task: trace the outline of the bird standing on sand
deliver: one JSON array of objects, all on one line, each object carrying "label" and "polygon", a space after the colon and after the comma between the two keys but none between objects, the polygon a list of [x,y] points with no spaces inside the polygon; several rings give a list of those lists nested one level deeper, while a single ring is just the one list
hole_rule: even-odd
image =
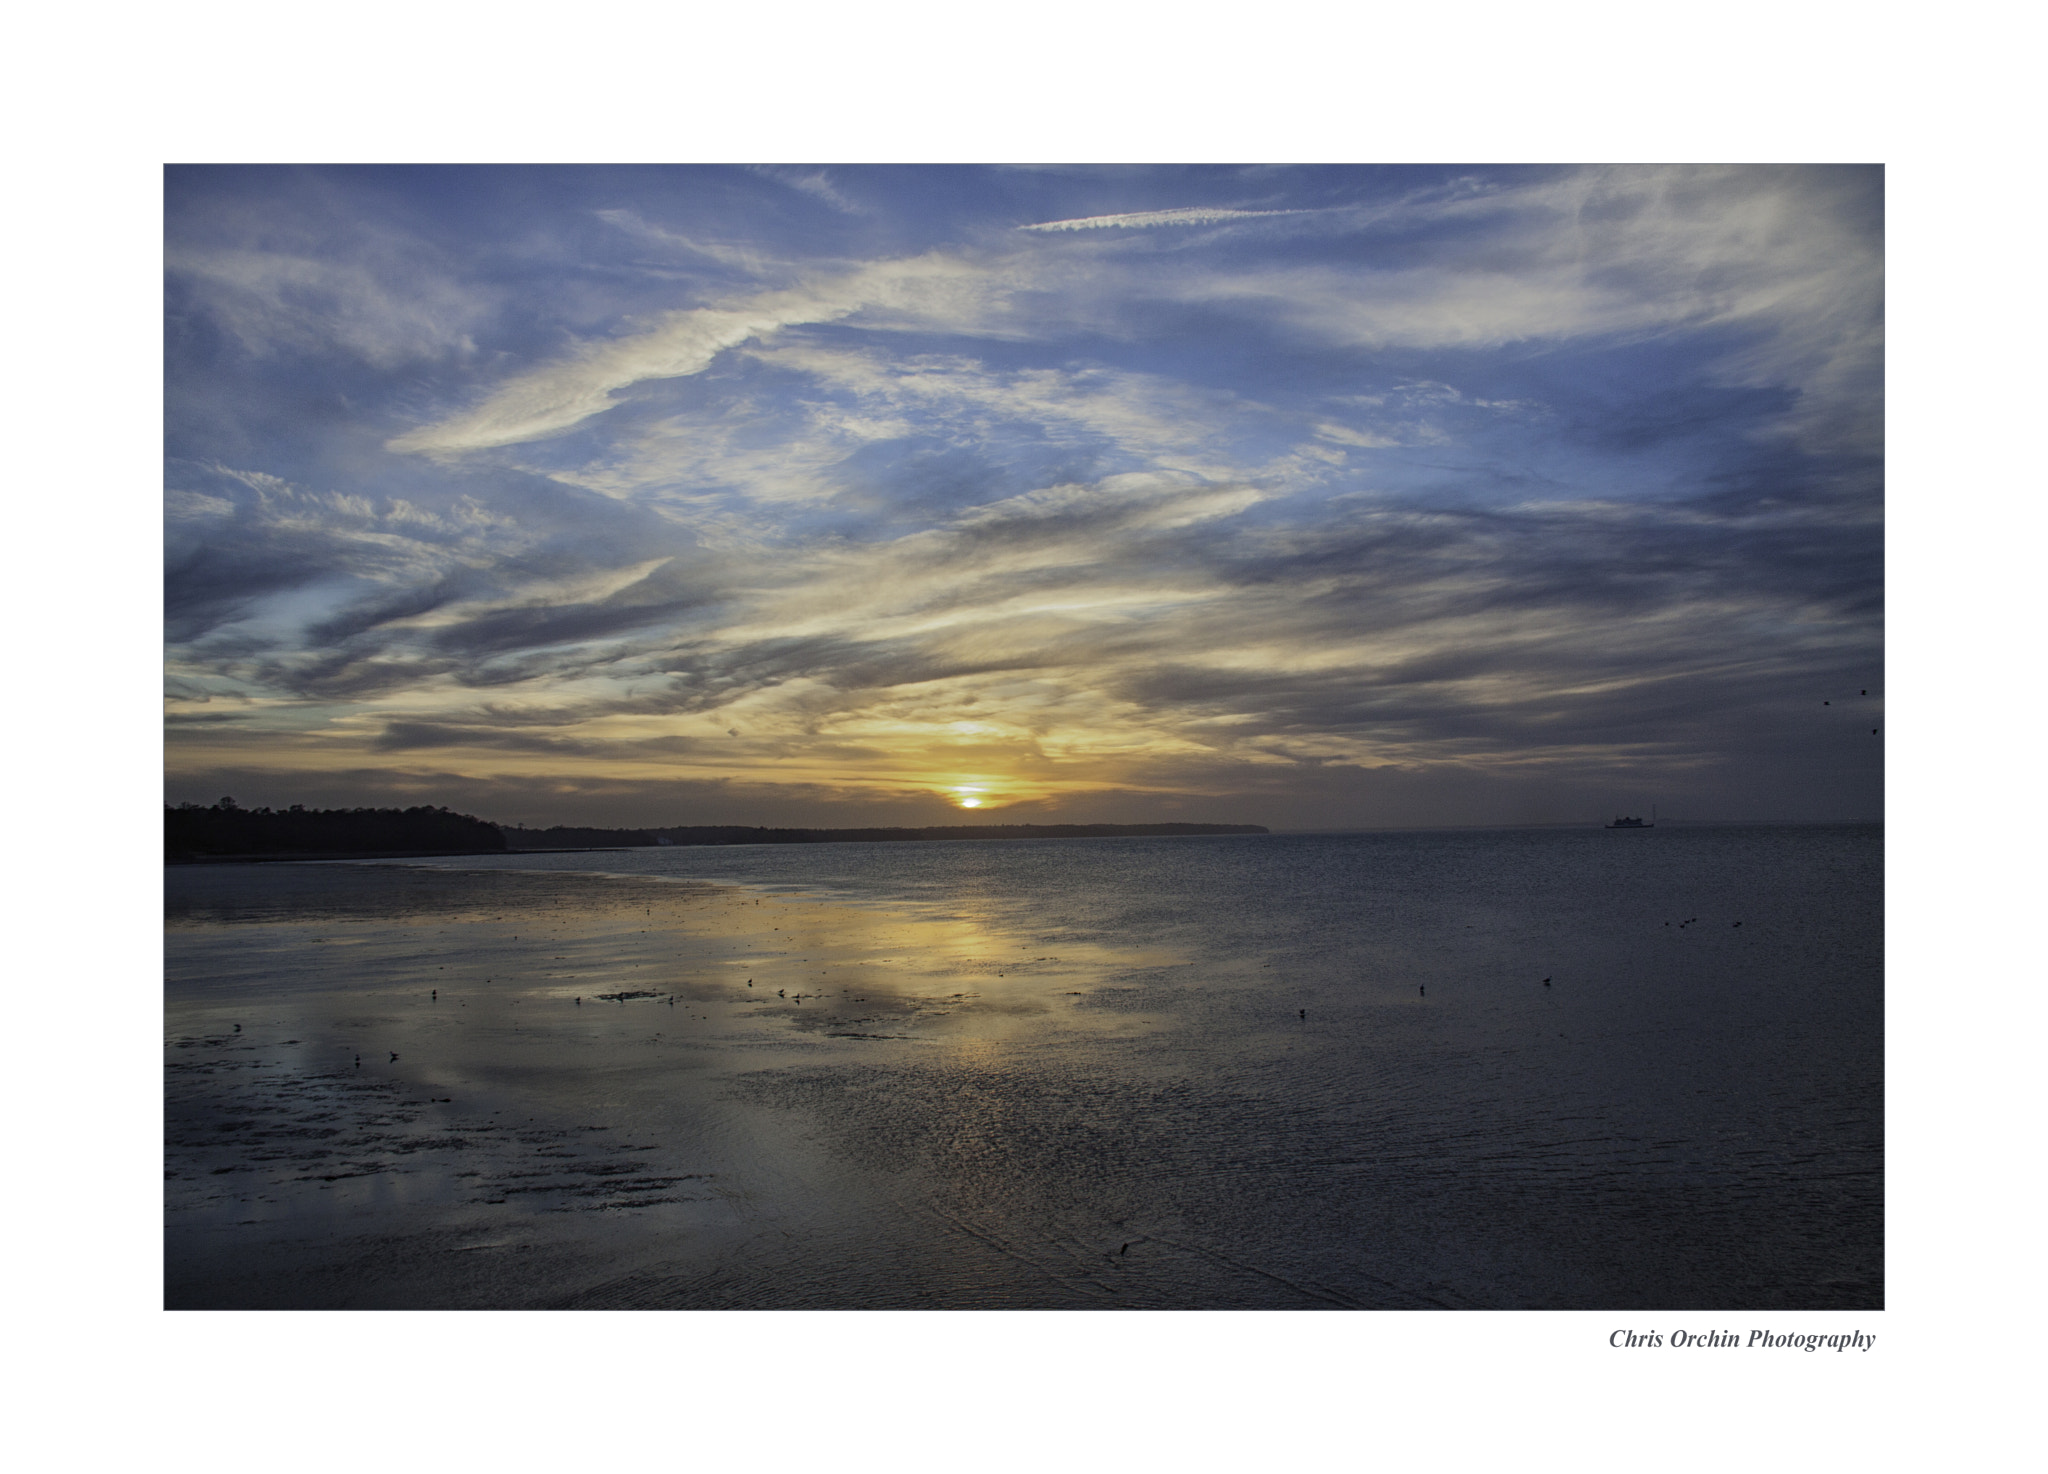
[{"label": "bird standing on sand", "polygon": [[1304,1008],[1299,1013],[1300,1018],[1305,1021],[1306,1013]]},{"label": "bird standing on sand", "polygon": [[391,1062],[397,1062],[399,1057],[396,1052],[392,1052],[389,1057]]},{"label": "bird standing on sand", "polygon": [[1419,996],[1426,996],[1426,986],[1419,985],[1418,990]]},{"label": "bird standing on sand", "polygon": [[242,1026],[238,1023],[233,1026],[235,1034],[242,1032]]},{"label": "bird standing on sand", "polygon": [[1552,981],[1550,977],[1547,977],[1541,981],[1544,987],[1549,987]]}]

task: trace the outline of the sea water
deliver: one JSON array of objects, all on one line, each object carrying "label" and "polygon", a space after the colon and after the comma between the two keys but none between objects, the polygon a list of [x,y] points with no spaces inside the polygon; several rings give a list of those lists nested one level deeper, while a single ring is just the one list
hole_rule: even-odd
[{"label": "sea water", "polygon": [[[1873,1308],[1882,1305],[1882,831],[1875,827],[1658,828],[1650,831],[1548,830],[668,848],[438,859],[409,866],[197,867],[169,872],[173,1086],[170,1278],[174,1303],[575,1304],[628,1306]],[[212,1129],[229,1119],[316,1122],[361,1143],[351,1172],[275,1172],[239,1195]],[[228,1013],[281,1003],[272,1075],[218,1073]],[[291,1292],[238,1288],[232,1264],[290,1263]],[[373,1033],[402,1058],[349,1064]],[[275,1161],[331,1162],[271,1135]],[[461,1009],[423,993],[454,976]],[[616,1160],[585,1147],[618,1132]]]}]

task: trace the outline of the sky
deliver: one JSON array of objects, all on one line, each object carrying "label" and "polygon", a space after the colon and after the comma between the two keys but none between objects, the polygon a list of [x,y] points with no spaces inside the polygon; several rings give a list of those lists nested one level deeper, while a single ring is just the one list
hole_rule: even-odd
[{"label": "sky", "polygon": [[312,806],[438,803],[506,823],[820,825],[1211,821],[1310,829],[1591,822],[1651,809],[1676,820],[1839,822],[1883,817],[1883,173],[1876,167],[202,167],[165,172],[166,800]]}]

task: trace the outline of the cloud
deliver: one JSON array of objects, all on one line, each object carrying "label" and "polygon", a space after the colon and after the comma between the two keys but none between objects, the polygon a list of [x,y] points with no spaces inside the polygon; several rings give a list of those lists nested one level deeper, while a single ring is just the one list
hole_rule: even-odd
[{"label": "cloud", "polygon": [[382,208],[344,194],[307,171],[172,169],[166,175],[166,235],[164,251],[168,313],[173,326],[205,322],[257,358],[275,361],[305,355],[350,357],[379,370],[462,357],[476,351],[475,336],[501,309],[500,291],[465,271],[463,264]]},{"label": "cloud", "polygon": [[[1882,654],[1882,493],[1875,467],[1883,289],[1871,170],[1510,170],[1333,205],[1331,190],[1279,180],[1290,208],[1083,215],[1101,181],[984,175],[908,220],[892,173],[816,177],[867,204],[912,253],[862,261],[819,251],[820,217],[755,187],[587,200],[511,247],[457,212],[438,216],[436,244],[185,226],[172,233],[181,268],[173,300],[261,346],[262,369],[198,336],[173,335],[166,576],[171,763],[178,773],[386,771],[399,788],[433,774],[497,802],[525,786],[567,806],[662,794],[765,803],[774,785],[857,806],[903,804],[922,784],[1002,779],[1002,801],[1036,808],[1230,794],[1337,823],[1334,795],[1475,793],[1591,791],[1613,774],[1770,774],[1869,767],[1810,720],[1811,690],[1867,686]],[[466,308],[409,340],[398,261],[427,262]],[[1203,243],[1107,228],[1254,223],[1281,214],[1295,222]],[[450,346],[456,322],[493,324],[478,353]]]},{"label": "cloud", "polygon": [[803,286],[758,293],[724,305],[666,313],[650,330],[582,346],[570,355],[510,379],[469,410],[392,438],[387,447],[395,452],[457,452],[509,445],[557,434],[614,407],[617,393],[641,382],[700,374],[723,351],[791,326],[839,321],[863,310],[943,319],[981,287],[972,269],[940,256],[913,261],[882,263]]},{"label": "cloud", "polygon": [[1151,228],[1169,226],[1223,224],[1244,220],[1319,213],[1304,209],[1255,210],[1213,207],[1185,207],[1172,209],[1104,215],[1021,225],[1018,230],[1040,232],[1127,228]]},{"label": "cloud", "polygon": [[1399,440],[1387,436],[1328,422],[1320,422],[1315,425],[1314,432],[1318,437],[1358,448],[1371,449],[1391,448],[1401,444]]},{"label": "cloud", "polygon": [[[1667,333],[1743,323],[1760,331],[1724,355],[1729,372],[1747,382],[1790,376],[1838,398],[1866,389],[1875,339],[1851,324],[1872,318],[1870,257],[1841,216],[1855,198],[1806,209],[1804,176],[1721,170],[1586,171],[1515,188],[1410,201],[1398,212],[1405,230],[1452,225],[1464,232],[1425,261],[1381,265],[1349,258],[1281,265],[1193,265],[1171,272],[1107,260],[1082,267],[1000,255],[983,259],[943,252],[872,264],[708,306],[660,314],[652,328],[582,344],[566,356],[505,381],[471,408],[391,438],[393,451],[451,453],[521,443],[561,433],[613,408],[633,385],[702,374],[722,352],[797,327],[845,323],[856,330],[1033,337],[1079,327],[1132,331],[1133,314],[1220,309],[1306,339],[1363,348],[1487,349],[1520,342]],[[1045,222],[1032,230],[1114,224],[1186,223],[1319,212],[1190,209]]]},{"label": "cloud", "polygon": [[[893,783],[945,750],[976,747],[1065,765],[1070,776],[1166,759],[1313,766],[1459,761],[1479,769],[1591,761],[1600,753],[1703,762],[1727,713],[1826,668],[1875,658],[1857,623],[1880,584],[1880,543],[1815,511],[1766,514],[1735,504],[1652,509],[1602,503],[1456,514],[1425,506],[1347,501],[1306,522],[1246,525],[1266,493],[1154,475],[1044,488],[964,510],[943,525],[876,543],[817,547],[702,587],[672,559],[576,597],[461,599],[449,588],[421,591],[412,606],[364,607],[330,630],[327,653],[260,666],[265,682],[313,701],[371,701],[391,712],[375,750],[474,749],[633,766],[657,760],[714,776],[767,752],[805,772],[827,742],[893,755],[865,763]],[[518,696],[479,708],[463,694],[492,685]],[[749,746],[701,744],[731,727],[745,730]],[[1759,644],[1759,623],[1789,631]]]},{"label": "cloud", "polygon": [[848,198],[837,189],[826,172],[822,169],[805,172],[793,168],[757,165],[749,167],[750,172],[804,194],[841,213],[850,214],[864,213],[863,207]]},{"label": "cloud", "polygon": [[751,278],[758,278],[786,269],[761,250],[747,245],[700,240],[661,228],[646,220],[633,208],[621,207],[594,211],[595,217],[642,245],[667,256],[710,261]]},{"label": "cloud", "polygon": [[1227,393],[1205,392],[1160,376],[1075,367],[992,371],[978,361],[957,355],[894,356],[791,342],[757,353],[763,363],[804,373],[823,387],[852,395],[867,412],[984,444],[1000,444],[1003,427],[1027,427],[1037,440],[1066,438],[1099,443],[1137,463],[1159,470],[1226,476],[1239,469],[1222,451],[1230,421],[1257,413],[1257,408]]},{"label": "cloud", "polygon": [[600,745],[586,741],[538,736],[521,732],[423,722],[393,721],[370,743],[371,751],[393,752],[463,747],[488,747],[511,751],[560,755],[586,755],[602,750]]},{"label": "cloud", "polygon": [[166,253],[166,269],[187,291],[186,301],[215,320],[253,354],[270,357],[288,349],[335,350],[351,353],[379,369],[474,350],[473,332],[495,304],[434,274],[394,273],[395,280],[357,265],[278,253],[240,250],[180,250]]}]

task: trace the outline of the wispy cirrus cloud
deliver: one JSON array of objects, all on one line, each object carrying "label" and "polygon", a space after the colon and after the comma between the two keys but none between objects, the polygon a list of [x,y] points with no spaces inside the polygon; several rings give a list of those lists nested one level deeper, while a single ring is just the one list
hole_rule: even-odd
[{"label": "wispy cirrus cloud", "polygon": [[[1474,823],[1480,795],[1582,793],[1645,775],[1735,813],[1744,791],[1876,793],[1876,746],[1848,748],[1808,691],[1868,687],[1882,654],[1881,248],[1872,170],[1601,169],[1274,172],[1259,179],[1260,205],[1145,207],[1162,199],[1245,197],[1237,174],[960,171],[796,171],[776,181],[831,210],[776,197],[745,171],[571,175],[323,176],[262,210],[241,177],[233,211],[196,186],[174,214],[167,592],[173,768],[183,774],[387,774],[391,792],[549,793],[568,823],[583,795],[677,794],[756,807],[724,817],[759,823],[797,801],[928,821],[941,775],[1029,811],[1115,819],[1149,803],[1253,795],[1273,822],[1369,822],[1392,791]],[[322,223],[353,214],[376,230],[321,238]]]},{"label": "wispy cirrus cloud", "polygon": [[750,172],[801,193],[826,205],[833,210],[846,214],[863,214],[863,207],[843,194],[834,184],[828,172],[823,169],[806,170],[784,166],[751,165]]},{"label": "wispy cirrus cloud", "polygon": [[173,246],[166,253],[166,271],[193,309],[206,313],[252,353],[270,357],[292,352],[341,352],[386,370],[421,360],[474,352],[476,327],[498,307],[491,294],[463,286],[442,272],[405,260],[337,260],[288,251]]},{"label": "wispy cirrus cloud", "polygon": [[1075,231],[1109,229],[1142,229],[1173,226],[1192,226],[1225,224],[1248,220],[1321,213],[1306,209],[1275,209],[1259,210],[1197,206],[1101,215],[1020,225],[1016,229],[1035,232]]},{"label": "wispy cirrus cloud", "polygon": [[757,293],[719,305],[664,314],[653,328],[579,346],[572,354],[510,378],[469,409],[392,438],[386,447],[397,452],[451,453],[515,444],[560,433],[615,406],[617,393],[642,382],[691,376],[703,372],[720,353],[791,326],[834,322],[867,310],[902,320],[955,324],[973,315],[980,299],[1002,288],[965,263],[938,255],[909,261],[883,262],[802,286]]}]

